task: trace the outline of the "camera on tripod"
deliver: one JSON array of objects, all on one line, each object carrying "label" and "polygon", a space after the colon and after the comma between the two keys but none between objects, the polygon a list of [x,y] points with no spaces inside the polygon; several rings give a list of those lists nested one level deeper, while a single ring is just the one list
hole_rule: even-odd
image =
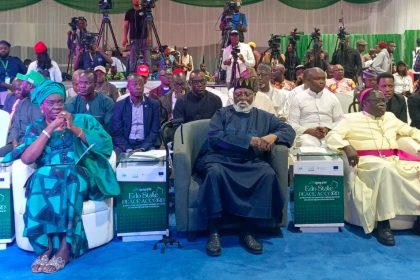
[{"label": "camera on tripod", "polygon": [[90,46],[96,43],[96,41],[98,34],[86,32],[81,34],[81,44],[85,50],[89,49]]},{"label": "camera on tripod", "polygon": [[141,4],[141,9],[144,14],[149,17],[152,15],[152,10],[155,6],[155,3],[158,1],[156,0],[143,0]]},{"label": "camera on tripod", "polygon": [[71,21],[72,22],[68,23],[72,30],[72,31],[76,31],[78,27],[80,18],[78,17],[73,17],[72,16]]},{"label": "camera on tripod", "polygon": [[113,3],[112,5],[112,0],[100,0],[98,4],[99,8],[102,10],[107,10],[112,9]]},{"label": "camera on tripod", "polygon": [[223,14],[225,16],[232,16],[236,11],[237,3],[233,1],[227,1],[225,4]]},{"label": "camera on tripod", "polygon": [[347,36],[350,35],[349,33],[345,31],[344,23],[344,19],[340,17],[339,22],[340,23],[342,24],[339,27],[339,32],[337,34],[338,38],[342,44],[345,41]]},{"label": "camera on tripod", "polygon": [[239,46],[234,46],[236,47],[232,47],[232,49],[231,54],[235,61],[236,60],[238,59],[239,52],[240,54],[240,50]]},{"label": "camera on tripod", "polygon": [[300,36],[301,35],[305,34],[302,32],[298,32],[297,30],[299,29],[295,28],[294,30],[290,32],[290,34],[288,38],[289,42],[290,45],[295,46],[296,46],[297,42],[298,40],[299,42]]},{"label": "camera on tripod", "polygon": [[271,36],[268,42],[269,48],[270,49],[271,57],[275,58],[279,56],[280,54],[281,36],[282,35],[275,35],[271,34]]}]

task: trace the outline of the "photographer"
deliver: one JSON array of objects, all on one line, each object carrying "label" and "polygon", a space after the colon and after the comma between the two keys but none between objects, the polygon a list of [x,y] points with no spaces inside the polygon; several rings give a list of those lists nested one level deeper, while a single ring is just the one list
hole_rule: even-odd
[{"label": "photographer", "polygon": [[82,46],[81,42],[82,38],[87,31],[87,20],[83,17],[73,17],[70,23],[69,24],[72,30],[68,32],[68,38],[67,43],[68,49],[70,49],[74,57],[76,54],[76,49],[77,47],[81,48]]},{"label": "photographer", "polygon": [[129,72],[136,72],[137,60],[140,50],[143,56],[143,63],[151,66],[150,58],[150,54],[148,36],[149,38],[148,31],[147,12],[145,12],[145,4],[147,7],[148,3],[146,0],[132,0],[132,8],[127,11],[125,15],[124,24],[124,29],[123,40],[122,44],[124,48],[126,47],[128,42],[127,37],[129,31],[130,45]]},{"label": "photographer", "polygon": [[[229,40],[232,43],[223,50],[223,58],[222,69],[226,71],[226,83],[230,83],[232,79],[232,75],[232,71],[235,71],[235,75],[233,78],[239,78],[241,73],[248,69],[246,67],[252,68],[255,64],[255,59],[251,47],[247,44],[239,42],[239,32],[236,30],[231,30],[229,36]],[[235,70],[233,70],[233,66],[235,66]]]},{"label": "photographer", "polygon": [[247,19],[245,14],[239,12],[241,5],[240,0],[233,1],[228,1],[225,5],[224,10],[219,27],[221,31],[230,30],[237,30],[239,33],[239,42],[244,42],[244,32],[247,32]]},{"label": "photographer", "polygon": [[[349,40],[348,36],[344,35],[344,39],[339,37],[339,45],[333,54],[331,64],[335,65],[338,64],[342,65],[344,68],[344,77],[357,81],[357,77],[361,75],[362,71],[362,63],[360,55],[358,51],[350,47],[349,46]],[[339,35],[340,37],[340,32]]]},{"label": "photographer", "polygon": [[112,64],[112,58],[105,54],[105,52],[96,45],[95,38],[91,33],[86,33],[85,39],[82,40],[83,48],[79,48],[79,46],[76,50],[76,55],[73,61],[74,70],[82,69],[83,70],[93,70],[97,66],[102,66],[106,67],[106,63]]}]

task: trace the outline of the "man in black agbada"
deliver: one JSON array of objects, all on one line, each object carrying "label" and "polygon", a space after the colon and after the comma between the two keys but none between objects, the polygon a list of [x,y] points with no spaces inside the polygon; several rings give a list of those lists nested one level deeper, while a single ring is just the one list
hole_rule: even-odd
[{"label": "man in black agbada", "polygon": [[261,254],[263,250],[262,244],[254,238],[253,233],[258,221],[262,219],[281,219],[284,199],[281,194],[279,182],[276,174],[272,167],[264,159],[266,154],[274,144],[282,144],[289,147],[293,144],[295,133],[292,127],[271,114],[253,107],[255,96],[253,81],[240,79],[234,88],[234,104],[230,106],[219,109],[211,119],[208,137],[208,143],[204,145],[201,155],[197,161],[196,170],[204,179],[199,191],[198,202],[203,215],[209,222],[209,236],[207,244],[207,254],[211,256],[219,256],[221,252],[221,242],[219,232],[219,221],[227,215],[232,216],[244,224],[240,234],[240,242],[248,252],[255,254]]}]

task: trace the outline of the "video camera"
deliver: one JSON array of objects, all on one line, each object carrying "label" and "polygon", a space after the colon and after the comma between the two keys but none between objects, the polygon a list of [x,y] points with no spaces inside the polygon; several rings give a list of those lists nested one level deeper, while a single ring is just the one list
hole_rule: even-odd
[{"label": "video camera", "polygon": [[291,33],[290,31],[290,34],[288,38],[289,42],[290,45],[295,46],[296,46],[297,42],[298,40],[299,42],[300,36],[298,35],[302,35],[305,33],[301,32],[296,31],[299,29],[295,28]]},{"label": "video camera", "polygon": [[155,3],[159,0],[143,0],[141,4],[141,9],[143,14],[146,15],[148,19],[151,19],[152,17],[152,10],[155,6]]},{"label": "video camera", "polygon": [[72,30],[72,31],[76,31],[78,27],[79,23],[79,20],[82,18],[78,17],[73,17],[72,16],[71,21],[72,22],[68,23]]},{"label": "video camera", "polygon": [[112,5],[112,0],[100,0],[98,4],[99,8],[102,10],[107,10],[112,9],[113,3]]},{"label": "video camera", "polygon": [[232,49],[231,54],[235,61],[236,60],[238,59],[239,52],[240,54],[240,50],[239,46],[234,46],[236,47],[232,47]]},{"label": "video camera", "polygon": [[279,57],[280,53],[281,37],[281,35],[275,35],[271,34],[271,36],[269,40],[268,39],[268,44],[271,51],[271,57]]},{"label": "video camera", "polygon": [[81,38],[80,42],[84,49],[86,50],[92,45],[96,43],[97,38],[98,34],[94,33],[84,32],[85,33],[81,33]]},{"label": "video camera", "polygon": [[223,12],[224,17],[225,16],[232,16],[236,11],[237,3],[233,1],[227,1],[225,4]]},{"label": "video camera", "polygon": [[337,33],[338,39],[339,37],[340,42],[344,42],[346,40],[346,36],[350,35],[349,33],[345,31],[344,23],[344,19],[342,18],[340,18],[338,22],[342,24],[339,26],[339,32]]}]

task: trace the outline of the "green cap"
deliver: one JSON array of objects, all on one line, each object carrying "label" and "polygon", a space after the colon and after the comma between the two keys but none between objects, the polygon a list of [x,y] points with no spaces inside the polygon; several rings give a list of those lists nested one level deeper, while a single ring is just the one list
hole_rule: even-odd
[{"label": "green cap", "polygon": [[45,80],[44,76],[36,71],[35,70],[31,70],[30,72],[25,75],[18,73],[16,76],[16,78],[23,81],[27,81],[32,84],[36,87],[37,86]]}]

